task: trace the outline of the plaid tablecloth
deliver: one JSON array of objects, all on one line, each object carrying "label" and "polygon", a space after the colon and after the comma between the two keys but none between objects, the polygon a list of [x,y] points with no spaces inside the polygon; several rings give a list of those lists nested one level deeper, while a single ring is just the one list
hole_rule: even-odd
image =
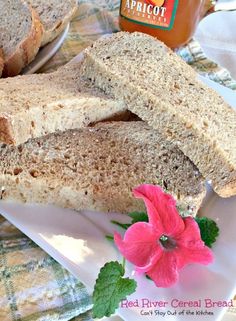
[{"label": "plaid tablecloth", "polygon": [[[79,321],[91,320],[91,300],[83,284],[64,269],[34,243],[8,222],[0,217],[0,321],[66,321],[70,320]],[[69,61],[86,47],[103,34],[119,31],[117,19],[118,15],[119,1],[113,0],[80,1],[77,15],[71,24],[69,33],[65,42],[58,52],[39,72],[50,72]],[[206,58],[199,45],[195,41],[191,41],[188,46],[178,50],[178,54],[198,72],[236,91],[236,83],[230,76],[228,72]]]}]

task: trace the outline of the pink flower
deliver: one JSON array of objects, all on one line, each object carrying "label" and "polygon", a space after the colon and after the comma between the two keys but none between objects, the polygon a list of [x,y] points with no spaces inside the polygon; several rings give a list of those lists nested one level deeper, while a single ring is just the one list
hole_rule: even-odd
[{"label": "pink flower", "polygon": [[192,217],[182,218],[179,214],[176,208],[176,203],[172,196],[163,192],[159,186],[147,185],[141,185],[133,191],[135,197],[143,199],[146,206],[149,219],[149,223],[141,222],[133,224],[126,232],[123,240],[120,234],[116,233],[114,235],[115,243],[122,254],[126,259],[135,265],[138,272],[146,273],[155,283],[159,287],[169,287],[175,284],[178,279],[178,271],[186,265],[192,263],[199,263],[207,265],[213,261],[213,256],[212,252],[204,243],[201,239],[200,231],[197,223]]}]

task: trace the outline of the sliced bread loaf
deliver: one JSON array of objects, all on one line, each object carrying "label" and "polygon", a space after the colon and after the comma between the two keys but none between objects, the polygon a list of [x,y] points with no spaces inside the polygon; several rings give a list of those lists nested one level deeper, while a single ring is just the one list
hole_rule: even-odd
[{"label": "sliced bread loaf", "polygon": [[0,0],[0,47],[2,47],[4,54],[4,63],[3,76],[13,76],[19,74],[23,67],[30,63],[35,57],[40,47],[42,36],[42,27],[37,14],[26,2],[19,0]]},{"label": "sliced bread loaf", "polygon": [[56,72],[49,74],[42,74],[21,76],[4,79],[0,79],[0,141],[9,144],[13,144],[17,145],[26,141],[30,138],[37,137],[60,130],[64,130],[73,128],[77,128],[124,113],[127,107],[122,103],[115,101],[80,79],[80,70],[81,62],[61,68]]},{"label": "sliced bread loaf", "polygon": [[53,204],[62,207],[72,208],[78,210],[86,209],[102,211],[109,211],[127,212],[137,210],[143,210],[143,203],[136,200],[132,197],[131,190],[136,186],[143,183],[160,184],[176,197],[182,210],[195,213],[205,194],[204,180],[197,169],[189,159],[173,145],[161,139],[157,133],[142,122],[113,122],[111,123],[100,123],[93,127],[51,134],[41,138],[35,139],[17,147],[2,145],[0,149],[0,187],[3,191],[2,195],[3,199],[35,203]]},{"label": "sliced bread loaf", "polygon": [[69,0],[65,1],[57,0],[28,0],[32,6],[38,14],[43,25],[44,30],[42,42],[42,46],[50,42],[58,36],[63,30],[68,23],[73,17],[77,9],[77,0]]},{"label": "sliced bread loaf", "polygon": [[102,38],[85,51],[85,58],[82,69],[82,75],[108,94],[112,94],[116,99],[120,99],[127,104],[127,108],[144,120],[168,139],[175,143],[195,164],[206,179],[211,181],[216,192],[225,197],[236,194],[236,112],[215,92],[199,81],[195,71],[162,43],[150,36],[140,33],[128,33],[120,32],[108,38]]}]

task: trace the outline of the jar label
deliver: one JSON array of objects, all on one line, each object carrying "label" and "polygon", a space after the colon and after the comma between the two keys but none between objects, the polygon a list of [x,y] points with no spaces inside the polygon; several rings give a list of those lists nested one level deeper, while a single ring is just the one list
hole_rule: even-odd
[{"label": "jar label", "polygon": [[178,5],[178,0],[121,0],[120,13],[121,17],[133,22],[153,28],[157,28],[167,30],[171,30],[173,26],[175,18]]}]

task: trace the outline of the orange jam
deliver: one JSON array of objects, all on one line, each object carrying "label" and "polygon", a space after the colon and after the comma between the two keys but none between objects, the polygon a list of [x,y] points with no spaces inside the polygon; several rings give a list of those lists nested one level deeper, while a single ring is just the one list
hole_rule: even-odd
[{"label": "orange jam", "polygon": [[121,0],[120,13],[120,26],[122,30],[132,32],[137,31],[149,34],[166,43],[166,45],[172,48],[176,48],[186,43],[191,39],[198,23],[211,6],[212,0]]}]

